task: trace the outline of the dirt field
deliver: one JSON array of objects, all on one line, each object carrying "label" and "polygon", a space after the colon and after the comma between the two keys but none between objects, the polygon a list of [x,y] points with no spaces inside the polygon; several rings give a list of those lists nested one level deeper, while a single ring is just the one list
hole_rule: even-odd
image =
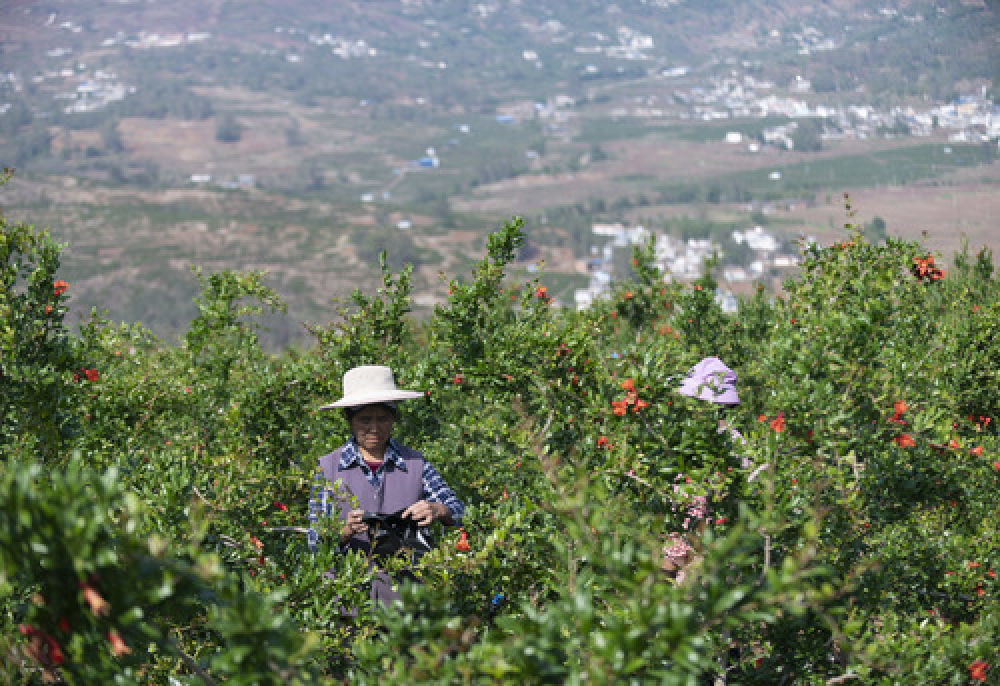
[{"label": "dirt field", "polygon": [[745,145],[730,145],[718,140],[709,143],[654,139],[612,141],[604,145],[610,159],[589,165],[579,172],[547,175],[528,175],[484,185],[462,198],[453,199],[453,207],[460,211],[492,213],[516,210],[524,215],[547,207],[584,202],[593,197],[613,198],[636,195],[646,187],[675,182],[689,182],[738,171],[776,169],[782,166],[810,160],[822,160],[913,145],[912,140],[841,141],[821,152],[805,154],[783,151],[767,145],[755,153],[748,152]]},{"label": "dirt field", "polygon": [[[1000,164],[996,163],[991,166],[959,171],[940,180],[935,184],[922,184],[896,188],[851,190],[851,201],[856,212],[855,222],[865,223],[877,216],[885,220],[889,235],[923,241],[931,250],[940,251],[946,259],[961,248],[963,239],[968,239],[970,252],[976,253],[982,245],[993,249],[995,262],[1000,263]],[[846,220],[842,198],[834,197],[830,203],[810,208],[800,208],[778,214],[781,218],[801,222],[804,232],[814,235],[823,242],[836,240],[844,235],[843,226]]]}]

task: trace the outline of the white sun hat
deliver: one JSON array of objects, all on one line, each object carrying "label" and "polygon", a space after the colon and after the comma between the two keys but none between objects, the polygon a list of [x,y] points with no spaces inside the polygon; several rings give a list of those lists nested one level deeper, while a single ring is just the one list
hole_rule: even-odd
[{"label": "white sun hat", "polygon": [[343,379],[343,397],[335,402],[321,406],[321,410],[350,407],[356,407],[365,405],[417,398],[424,394],[419,391],[397,389],[392,370],[386,366],[367,365],[353,368],[345,372]]}]

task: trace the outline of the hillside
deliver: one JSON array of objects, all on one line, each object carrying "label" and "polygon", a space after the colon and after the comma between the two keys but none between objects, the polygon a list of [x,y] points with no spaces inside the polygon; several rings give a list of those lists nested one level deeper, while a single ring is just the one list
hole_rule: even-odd
[{"label": "hillside", "polygon": [[[956,249],[963,233],[975,244],[995,244],[991,191],[999,175],[993,151],[977,149],[993,135],[997,12],[988,4],[848,0],[815,4],[778,1],[483,2],[210,2],[111,2],[9,3],[0,17],[0,161],[19,170],[0,198],[9,215],[48,227],[74,247],[65,256],[78,310],[106,307],[113,318],[144,321],[164,335],[178,334],[196,286],[188,267],[266,269],[298,322],[331,317],[330,298],[377,282],[374,258],[386,246],[392,263],[414,262],[418,306],[424,310],[444,297],[437,273],[469,267],[488,229],[512,215],[526,216],[529,238],[522,269],[542,258],[559,301],[567,305],[591,277],[584,265],[597,244],[589,229],[594,222],[638,222],[659,233],[677,232],[677,218],[697,223],[699,236],[761,224],[791,240],[798,234],[828,235],[844,191],[866,193],[865,222],[879,218],[898,236],[941,231],[944,250]],[[928,216],[940,217],[944,225],[912,225],[883,191],[911,187]],[[272,334],[276,345],[302,339],[294,324]],[[781,273],[764,277],[767,288],[779,288]],[[724,144],[730,133],[741,135],[741,145]]]}]

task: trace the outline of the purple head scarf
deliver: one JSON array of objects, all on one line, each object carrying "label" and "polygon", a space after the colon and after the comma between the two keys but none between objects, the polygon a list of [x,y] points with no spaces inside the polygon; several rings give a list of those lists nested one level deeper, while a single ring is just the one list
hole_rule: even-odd
[{"label": "purple head scarf", "polygon": [[678,389],[679,393],[687,396],[720,404],[731,405],[739,404],[739,397],[736,389],[737,377],[736,373],[725,365],[721,360],[715,357],[706,357],[691,368]]}]

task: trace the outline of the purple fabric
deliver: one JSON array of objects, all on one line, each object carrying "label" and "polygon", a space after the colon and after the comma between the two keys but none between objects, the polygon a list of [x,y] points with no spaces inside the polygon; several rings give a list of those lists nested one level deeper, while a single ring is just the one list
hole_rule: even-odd
[{"label": "purple fabric", "polygon": [[718,357],[707,357],[700,361],[690,370],[678,389],[679,393],[691,397],[716,403],[731,405],[739,403],[739,397],[736,389],[737,377],[736,373],[725,365]]},{"label": "purple fabric", "polygon": [[[312,495],[309,501],[309,527],[307,537],[308,548],[314,553],[318,549],[319,541],[318,525],[322,518],[334,516],[334,509],[339,516],[339,507],[333,500],[328,486],[336,481],[338,473],[352,469],[359,469],[366,475],[372,489],[380,490],[385,475],[395,470],[407,471],[407,464],[404,458],[404,450],[420,455],[391,439],[385,453],[385,460],[382,466],[373,471],[366,466],[353,438],[334,452],[321,458],[323,469],[317,471],[314,477]],[[443,504],[449,509],[453,525],[460,525],[464,512],[464,505],[429,461],[423,460],[421,499]]]},{"label": "purple fabric", "polygon": [[[340,481],[344,488],[333,494],[335,511],[339,508],[339,520],[344,523],[349,512],[356,507],[351,502],[351,495],[356,496],[358,509],[384,514],[396,512],[423,498],[423,475],[424,460],[421,453],[399,445],[400,461],[386,461],[383,465],[384,472],[377,486],[372,484],[359,462],[347,468],[341,466],[343,447],[320,458],[319,462],[323,475],[330,485]],[[370,592],[373,601],[389,604],[400,597],[393,588],[392,579],[383,571],[377,568]],[[369,556],[371,545],[367,533],[354,535],[341,545],[341,551],[358,550]]]}]

